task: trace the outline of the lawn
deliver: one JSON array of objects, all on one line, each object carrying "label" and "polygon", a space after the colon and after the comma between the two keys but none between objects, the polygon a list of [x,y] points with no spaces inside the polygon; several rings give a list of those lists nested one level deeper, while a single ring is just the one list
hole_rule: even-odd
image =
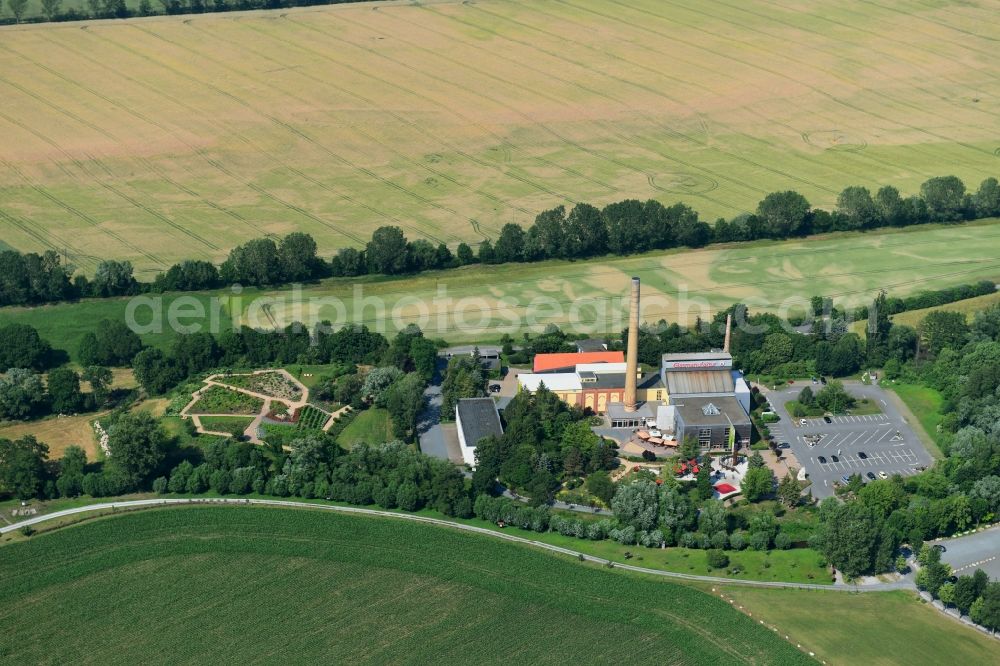
[{"label": "lawn", "polygon": [[751,613],[753,617],[778,628],[778,634],[815,653],[825,664],[851,666],[858,664],[887,666],[901,664],[935,666],[942,664],[1000,664],[1000,651],[995,640],[963,626],[917,600],[915,593],[907,592],[852,594],[806,590],[756,589],[725,585],[723,592]]},{"label": "lawn", "polygon": [[[530,663],[805,664],[811,661],[791,644],[717,598],[690,587],[581,564],[571,559],[448,529],[390,520],[298,510],[231,507],[188,507],[107,517],[6,545],[0,551],[0,576],[9,583],[0,588],[0,650],[11,663],[68,662],[83,654],[96,663],[242,662],[287,659],[291,645],[298,663]],[[102,632],[91,631],[94,618],[100,618]]]},{"label": "lawn", "polygon": [[220,386],[210,386],[200,397],[189,411],[194,414],[243,414],[247,415],[259,413],[265,402],[261,399],[236,391],[232,391]]},{"label": "lawn", "polygon": [[[748,550],[736,551],[726,551],[731,561],[728,569],[714,570],[708,567],[705,550],[680,548],[650,549],[639,546],[624,546],[611,540],[593,541],[564,536],[553,532],[539,534],[524,532],[525,536],[535,540],[582,552],[618,563],[629,563],[642,567],[690,574],[729,577],[746,580],[779,581],[824,584],[831,583],[826,566],[818,566],[822,559],[820,554],[810,549],[773,550],[768,552]],[[625,552],[632,553],[632,558],[625,558]],[[514,534],[522,534],[520,530],[513,529]],[[741,571],[734,571],[737,566]]]},{"label": "lawn", "polygon": [[938,428],[943,418],[941,407],[943,403],[943,396],[935,389],[924,385],[886,382],[883,386],[895,392],[919,422],[922,433],[918,432],[929,451],[937,460],[943,458],[943,453],[940,448],[941,440],[941,435]]},{"label": "lawn", "polygon": [[242,432],[248,427],[253,420],[253,417],[243,416],[206,416],[204,417],[199,417],[204,430],[213,432],[232,433],[237,426]]},{"label": "lawn", "polygon": [[366,444],[377,445],[394,440],[391,421],[387,410],[380,408],[371,408],[361,412],[348,424],[337,438],[337,444],[345,449],[349,449],[358,444]]},{"label": "lawn", "polygon": [[[830,208],[845,185],[892,185],[909,195],[928,177],[954,172],[973,187],[996,171],[1000,119],[989,103],[1000,95],[1000,77],[994,62],[994,8],[984,3],[853,3],[727,2],[721,12],[692,0],[469,2],[363,4],[224,14],[71,24],[4,27],[0,64],[5,80],[0,185],[4,192],[5,243],[22,250],[57,249],[88,274],[105,256],[132,260],[144,278],[184,257],[220,261],[230,247],[251,237],[299,230],[314,234],[324,257],[346,245],[359,246],[382,224],[401,225],[410,237],[445,243],[478,242],[510,221],[527,222],[543,209],[582,200],[601,205],[628,197],[688,202],[708,221],[749,211],[768,192],[797,189],[815,204]],[[728,269],[782,280],[783,260]],[[927,269],[920,251],[909,264]],[[29,15],[39,12],[39,0],[30,0]]]}]

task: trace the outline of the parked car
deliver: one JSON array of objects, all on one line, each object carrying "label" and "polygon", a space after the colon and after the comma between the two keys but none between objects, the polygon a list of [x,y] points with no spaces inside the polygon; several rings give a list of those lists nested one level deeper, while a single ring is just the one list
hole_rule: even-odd
[{"label": "parked car", "polygon": [[823,418],[824,421],[828,424],[832,423],[832,418],[828,415],[824,415]]},{"label": "parked car", "polygon": [[861,451],[858,452],[858,457],[861,459],[867,459],[867,455],[865,452]]},{"label": "parked car", "polygon": [[867,478],[870,480],[875,480],[876,478],[876,476],[870,471],[866,473]]},{"label": "parked car", "polygon": [[851,479],[850,475],[844,474],[841,479],[844,484],[849,484],[851,480]]},{"label": "parked car", "polygon": [[819,456],[817,459],[819,463],[824,464],[826,464],[827,460],[824,456]]},{"label": "parked car", "polygon": [[932,549],[939,551],[937,552],[942,552],[942,553],[947,551],[947,549],[944,545],[940,544],[933,544]]},{"label": "parked car", "polygon": [[778,446],[779,449],[790,449],[791,445],[787,442],[781,442]]},{"label": "parked car", "polygon": [[879,478],[884,480],[888,478],[888,477],[887,473],[883,471],[879,471],[878,474]]},{"label": "parked car", "polygon": [[836,463],[839,462],[839,457],[836,455],[831,455],[831,460]]},{"label": "parked car", "polygon": [[495,384],[491,385],[489,390],[494,393],[497,393],[501,391],[501,385],[499,384]]}]

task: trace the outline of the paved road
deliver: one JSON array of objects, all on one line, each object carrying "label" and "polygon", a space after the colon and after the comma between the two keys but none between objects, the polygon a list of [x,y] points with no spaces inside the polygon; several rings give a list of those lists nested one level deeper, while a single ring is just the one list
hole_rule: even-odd
[{"label": "paved road", "polygon": [[[155,499],[108,502],[73,508],[35,517],[10,525],[0,527],[0,535],[30,525],[35,525],[51,519],[75,515],[98,510],[121,509],[138,509],[162,506],[227,504],[250,506],[271,506],[305,508],[343,513],[391,518],[431,524],[465,531],[526,545],[596,563],[605,564],[607,560],[583,553],[503,532],[475,526],[422,516],[354,507],[335,506],[283,500],[224,498],[199,499],[162,498]],[[869,585],[827,585],[745,580],[662,571],[615,562],[614,568],[667,578],[726,584],[735,584],[755,587],[808,589],[850,592],[878,592],[914,588],[909,582],[884,583]]]},{"label": "paved road", "polygon": [[426,406],[417,426],[420,448],[421,452],[429,456],[450,460],[447,442],[440,421],[443,398],[441,388],[442,377],[447,366],[447,359],[439,357],[435,374],[424,393],[426,400]]},{"label": "paved road", "polygon": [[[788,442],[800,463],[807,471],[812,482],[811,491],[819,499],[834,495],[834,483],[839,482],[844,475],[861,474],[866,481],[868,472],[877,475],[881,471],[887,474],[914,475],[934,461],[895,404],[880,387],[854,382],[845,382],[845,387],[852,395],[870,399],[882,409],[882,414],[862,416],[833,416],[829,424],[822,418],[806,419],[805,426],[790,415],[786,407],[787,402],[796,398],[805,384],[799,384],[766,393],[768,400],[782,420],[768,427],[779,442]],[[806,438],[820,436],[814,446],[810,446]]]},{"label": "paved road", "polygon": [[942,560],[951,565],[957,575],[970,575],[978,568],[983,570],[994,580],[1000,580],[1000,527],[995,527],[974,534],[953,539],[939,540],[933,542],[944,545],[947,550],[942,555]]}]

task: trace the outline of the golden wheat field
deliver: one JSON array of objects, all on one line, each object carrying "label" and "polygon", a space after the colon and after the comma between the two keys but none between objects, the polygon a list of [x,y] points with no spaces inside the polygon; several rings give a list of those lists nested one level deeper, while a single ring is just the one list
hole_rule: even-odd
[{"label": "golden wheat field", "polygon": [[410,237],[450,243],[481,240],[511,220],[527,223],[543,208],[583,201],[600,204],[631,197],[688,202],[708,220],[753,209],[766,192],[795,188],[817,205],[831,206],[843,186],[893,184],[909,194],[927,177],[954,172],[974,188],[983,177],[1000,173],[1000,82],[996,61],[1000,3],[875,2],[764,0],[706,3],[690,0],[476,0],[467,2],[368,3],[276,11],[0,27],[0,224],[3,242],[22,250],[58,249],[86,273],[103,257],[128,258],[144,276],[182,258],[222,259],[230,247],[251,237],[301,230],[315,235],[324,254],[365,241],[372,230],[387,223],[401,226]]}]

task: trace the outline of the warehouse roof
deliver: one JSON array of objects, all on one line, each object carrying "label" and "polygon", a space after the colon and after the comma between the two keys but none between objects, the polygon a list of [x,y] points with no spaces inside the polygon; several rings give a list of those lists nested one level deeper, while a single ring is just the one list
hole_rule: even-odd
[{"label": "warehouse roof", "polygon": [[544,384],[549,390],[558,391],[581,391],[581,386],[580,377],[574,372],[569,373],[557,373],[541,374],[523,373],[518,375],[518,381],[522,388],[534,392],[538,390],[540,384]]},{"label": "warehouse roof", "polygon": [[674,395],[734,394],[735,386],[731,372],[727,370],[675,371],[668,370],[665,374],[668,393]]},{"label": "warehouse roof", "polygon": [[602,351],[600,352],[537,354],[534,359],[533,368],[534,373],[549,372],[562,369],[570,369],[579,364],[604,363],[625,363],[623,351]]},{"label": "warehouse roof", "polygon": [[475,447],[481,439],[490,436],[502,436],[503,430],[496,405],[491,397],[460,399],[457,404],[457,418],[459,425],[462,429],[465,442],[468,447]]}]

